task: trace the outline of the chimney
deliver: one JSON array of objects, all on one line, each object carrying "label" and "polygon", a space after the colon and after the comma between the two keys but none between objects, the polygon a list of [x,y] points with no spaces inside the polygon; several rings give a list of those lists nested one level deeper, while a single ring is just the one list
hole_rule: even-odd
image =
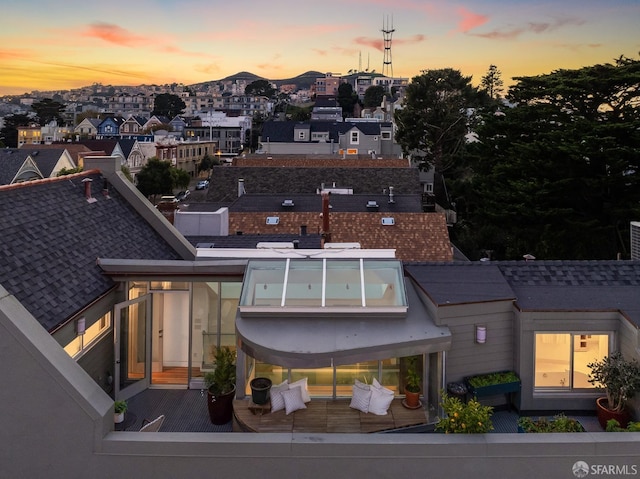
[{"label": "chimney", "polygon": [[300,236],[306,236],[307,234],[307,225],[301,225],[300,228]]},{"label": "chimney", "polygon": [[323,192],[322,195],[322,235],[323,243],[331,242],[331,237],[329,215],[329,202],[330,192]]},{"label": "chimney", "polygon": [[239,197],[245,194],[244,181],[244,179],[243,178],[239,178],[238,181],[238,197]]},{"label": "chimney", "polygon": [[393,186],[389,186],[389,203],[394,203],[394,194],[393,192],[394,188]]},{"label": "chimney", "polygon": [[84,192],[87,202],[92,203],[97,201],[96,199],[92,197],[91,186],[91,184],[93,180],[89,178],[82,179],[82,183],[84,183]]},{"label": "chimney", "polygon": [[103,188],[102,192],[104,197],[108,199],[110,199],[109,190],[109,184],[107,179],[105,178],[103,178]]}]

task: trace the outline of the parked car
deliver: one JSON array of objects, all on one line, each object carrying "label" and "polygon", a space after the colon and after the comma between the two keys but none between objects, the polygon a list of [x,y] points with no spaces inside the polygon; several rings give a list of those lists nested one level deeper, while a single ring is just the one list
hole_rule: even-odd
[{"label": "parked car", "polygon": [[205,189],[209,187],[209,180],[202,180],[198,182],[196,186],[196,190],[201,190]]},{"label": "parked car", "polygon": [[179,201],[183,201],[188,198],[190,194],[190,190],[180,191],[176,196],[176,199]]},{"label": "parked car", "polygon": [[164,195],[162,196],[161,197],[160,202],[167,203],[175,203],[179,201],[174,195]]}]

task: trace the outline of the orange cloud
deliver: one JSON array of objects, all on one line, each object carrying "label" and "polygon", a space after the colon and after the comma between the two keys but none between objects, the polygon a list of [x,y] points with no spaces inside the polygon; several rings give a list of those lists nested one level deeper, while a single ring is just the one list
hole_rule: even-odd
[{"label": "orange cloud", "polygon": [[368,46],[380,51],[382,51],[384,47],[383,41],[379,38],[363,37],[358,37],[354,39],[354,43],[358,45]]},{"label": "orange cloud", "polygon": [[474,13],[464,7],[458,7],[456,10],[457,14],[462,17],[458,24],[457,30],[465,33],[484,24],[488,21],[488,16]]}]

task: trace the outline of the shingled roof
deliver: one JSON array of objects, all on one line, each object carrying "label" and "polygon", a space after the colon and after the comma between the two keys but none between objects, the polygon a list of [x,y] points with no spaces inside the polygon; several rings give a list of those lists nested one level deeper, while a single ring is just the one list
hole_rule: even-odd
[{"label": "shingled roof", "polygon": [[313,194],[324,185],[328,187],[351,188],[354,194],[381,194],[392,185],[396,194],[421,194],[419,170],[415,168],[329,168],[325,167],[311,168],[279,167],[235,167],[221,166],[214,167],[211,176],[211,182],[205,201],[210,202],[233,201],[238,195],[238,180],[243,178],[245,191],[250,194]]},{"label": "shingled roof", "polygon": [[640,326],[640,261],[563,261],[466,262],[457,262],[437,264],[410,264],[405,266],[406,271],[437,304],[457,304],[503,300],[514,300],[520,309],[532,311],[619,311],[636,326]]},{"label": "shingled roof", "polygon": [[[108,197],[102,194],[103,178],[96,169],[79,174],[0,187],[0,222],[2,234],[0,245],[0,284],[19,300],[48,331],[52,331],[111,289],[115,285],[96,263],[98,257],[130,259],[181,259],[176,252],[133,208],[116,190],[110,188]],[[92,179],[95,202],[88,202],[85,195],[84,179]]]}]

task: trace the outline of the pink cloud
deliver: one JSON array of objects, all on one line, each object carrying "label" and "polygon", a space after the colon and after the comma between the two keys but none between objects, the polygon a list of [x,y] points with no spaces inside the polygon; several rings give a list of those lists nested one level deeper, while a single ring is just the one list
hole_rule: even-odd
[{"label": "pink cloud", "polygon": [[[354,43],[358,45],[368,46],[373,48],[379,51],[383,51],[384,47],[384,43],[383,39],[378,38],[364,37],[358,37],[354,39]],[[410,37],[404,38],[393,38],[393,45],[406,44],[414,44],[423,42],[425,40],[425,36],[421,34],[417,34]]]},{"label": "pink cloud", "polygon": [[116,25],[99,22],[90,25],[81,34],[82,36],[100,39],[107,42],[122,46],[133,47],[150,43],[150,39],[132,33],[123,28]]},{"label": "pink cloud", "polygon": [[457,30],[465,33],[484,24],[488,21],[488,16],[474,13],[464,7],[458,7],[456,10],[457,14],[461,17],[460,22],[459,20]]}]

